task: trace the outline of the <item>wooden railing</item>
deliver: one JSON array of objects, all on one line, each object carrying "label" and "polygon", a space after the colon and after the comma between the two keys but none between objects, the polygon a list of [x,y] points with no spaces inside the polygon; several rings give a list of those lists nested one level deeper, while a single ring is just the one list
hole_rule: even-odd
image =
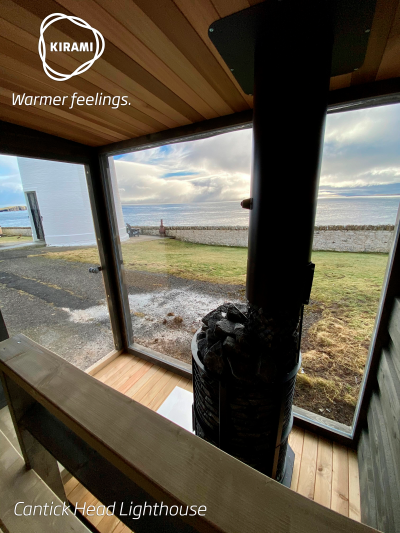
[{"label": "wooden railing", "polygon": [[[249,532],[294,533],[311,533],[338,532],[359,533],[373,530],[323,507],[284,487],[134,401],[105,385],[22,335],[0,342],[0,370],[10,409],[26,464],[35,470],[61,498],[65,499],[56,459],[106,506],[116,502],[115,515],[136,532],[162,531],[167,532],[188,531],[239,533]],[[201,516],[144,515],[137,521],[118,512],[122,503],[128,508],[132,501],[133,505],[162,504],[171,507],[203,506]]]}]

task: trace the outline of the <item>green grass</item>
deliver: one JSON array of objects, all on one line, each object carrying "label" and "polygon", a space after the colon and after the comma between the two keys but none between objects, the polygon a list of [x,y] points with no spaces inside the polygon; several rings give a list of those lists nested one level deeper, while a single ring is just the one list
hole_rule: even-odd
[{"label": "green grass", "polygon": [[0,247],[4,247],[8,246],[30,242],[32,242],[32,237],[26,236],[4,236],[0,238]]},{"label": "green grass", "polygon": [[[130,241],[122,245],[123,258],[125,267],[130,270],[139,270],[160,273],[167,273],[172,275],[189,279],[195,279],[217,283],[245,285],[247,249],[230,247],[200,245],[169,239],[165,240],[155,240],[140,242]],[[50,252],[46,255],[51,258],[90,263],[95,263],[99,260],[96,248],[85,248],[72,251]]]}]

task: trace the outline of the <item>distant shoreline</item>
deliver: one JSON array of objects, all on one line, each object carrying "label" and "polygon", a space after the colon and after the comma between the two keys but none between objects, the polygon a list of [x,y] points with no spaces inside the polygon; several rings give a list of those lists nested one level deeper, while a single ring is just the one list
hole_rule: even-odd
[{"label": "distant shoreline", "polygon": [[27,206],[23,206],[19,205],[21,206],[14,206],[0,207],[0,212],[8,212],[23,211],[27,210]]}]

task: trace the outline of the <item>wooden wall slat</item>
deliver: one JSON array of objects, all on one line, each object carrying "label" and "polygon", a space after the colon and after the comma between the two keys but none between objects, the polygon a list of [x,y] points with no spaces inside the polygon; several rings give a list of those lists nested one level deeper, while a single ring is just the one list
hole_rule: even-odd
[{"label": "wooden wall slat", "polygon": [[[33,76],[37,79],[43,79],[41,72],[42,66],[40,61],[35,54],[1,37],[0,38],[0,46],[2,59],[2,64],[10,68],[14,66],[14,70],[21,71]],[[110,122],[114,116],[127,123],[127,127],[134,128],[135,134],[142,134],[154,132],[156,128],[150,126],[135,118],[136,111],[132,109],[123,112],[118,109],[111,109],[111,106],[98,106],[97,110],[104,116],[110,115]],[[98,89],[85,80],[75,77],[63,83],[61,90],[67,91],[71,95],[76,92],[83,96],[95,95]],[[96,111],[96,105],[89,108]],[[50,61],[49,66],[56,67]],[[6,58],[9,58],[8,62]]]},{"label": "wooden wall slat", "polygon": [[[128,96],[131,105],[109,113],[100,111],[109,125],[99,122],[99,114],[91,126],[100,138],[104,136],[104,144],[121,140],[120,135],[127,134],[114,119],[125,122],[132,138],[251,109],[252,97],[245,95],[209,38],[208,29],[212,22],[259,3],[260,0],[96,0],[42,0],[36,3],[29,0],[1,0],[0,35],[14,45],[11,52],[4,42],[0,43],[2,53],[16,60],[13,71],[19,73],[24,81],[27,67],[31,68],[29,77],[56,90],[78,92],[85,96],[100,92],[109,96]],[[65,82],[55,82],[46,77],[36,50],[40,24],[46,15],[56,12],[76,15],[86,19],[104,35],[106,44],[104,53],[88,71]],[[400,77],[400,0],[378,0],[364,65],[356,72],[332,78],[330,90],[335,91],[370,82]],[[73,42],[87,41],[87,31],[66,21],[60,21],[46,30],[47,39]],[[48,62],[59,71],[72,71],[87,55],[77,52],[57,54],[48,51]],[[64,127],[54,130],[58,136],[63,136],[70,121],[88,126],[86,120],[91,120],[92,110],[84,109],[89,114],[76,113],[75,119],[56,111],[49,113],[62,121]],[[29,121],[32,128],[42,130],[46,126],[30,112]],[[28,84],[23,87],[27,93],[38,89]],[[294,80],[293,88],[295,96],[296,86],[302,80]],[[83,141],[78,132],[76,140]]]},{"label": "wooden wall slat", "polygon": [[[201,120],[201,115],[195,115],[193,110],[182,101],[173,93],[167,89],[130,58],[111,43],[107,43],[104,53],[94,64],[88,72],[95,71],[101,75],[117,81],[124,88],[142,102],[144,107],[150,106],[182,125],[195,120]],[[40,3],[22,0],[18,1],[19,6],[10,0],[3,0],[2,5],[2,12],[1,16],[14,25],[33,35],[37,40],[37,29],[45,16],[53,11],[63,11],[63,8],[51,0],[42,0]],[[65,35],[70,39],[71,27],[59,22],[63,31],[49,28],[50,34],[56,36]],[[43,79],[50,80],[45,75]],[[116,68],[118,64],[121,68]],[[139,105],[140,110],[143,105]]]},{"label": "wooden wall slat", "polygon": [[[109,78],[105,76],[108,64],[103,62],[102,74],[97,72],[96,68],[92,68],[82,74],[81,77],[98,88],[98,92],[104,91],[104,94],[109,94],[115,96],[128,96],[130,103],[139,114],[136,116],[144,122],[154,126],[158,130],[161,126],[176,127],[178,123],[151,106],[150,106],[123,87],[114,82],[115,79],[110,72]],[[3,19],[0,19],[0,34],[8,36],[10,41],[20,45],[37,55],[37,38],[33,35]],[[76,69],[83,62],[76,56],[80,53],[75,52],[70,54],[53,54],[50,56],[55,64],[60,66],[68,72]],[[55,30],[54,31],[50,25],[48,38],[54,41],[64,41],[72,43],[73,41],[70,37]]]},{"label": "wooden wall slat", "polygon": [[78,0],[57,0],[60,5],[86,20],[90,20],[92,25],[101,32],[105,39],[111,42],[149,72],[197,111],[205,118],[213,118],[217,114],[215,110],[197,94],[196,90],[192,88],[185,82],[138,39],[134,36],[122,25],[97,4],[92,0],[87,0],[83,3]]},{"label": "wooden wall slat", "polygon": [[399,2],[389,36],[376,79],[387,79],[398,75],[400,68],[400,2]]},{"label": "wooden wall slat", "polygon": [[[136,0],[135,2],[162,31],[168,40],[173,43],[176,47],[213,88],[223,101],[224,98],[230,110],[238,112],[250,108],[245,100],[232,82],[230,78],[221,67],[219,63],[199,35],[178,8],[172,0],[163,0],[161,9],[159,3],[149,2],[146,0]],[[108,0],[95,0],[104,4]],[[117,0],[126,4],[127,0]],[[179,31],[175,30],[179,27]]]},{"label": "wooden wall slat", "polygon": [[253,97],[245,94],[236,80],[229,68],[216,49],[209,37],[208,29],[211,24],[220,18],[211,0],[203,0],[200,2],[194,2],[191,0],[173,0],[175,4],[183,14],[216,59],[224,71],[235,86],[249,107],[252,107],[253,103]]},{"label": "wooden wall slat", "polygon": [[250,3],[246,0],[211,0],[220,17],[221,18],[225,17],[242,10],[250,7]]},{"label": "wooden wall slat", "polygon": [[400,498],[399,487],[394,470],[394,464],[386,428],[383,419],[383,414],[379,395],[375,392],[371,398],[370,409],[368,415],[368,422],[370,434],[371,450],[373,459],[374,477],[376,483],[381,490],[376,492],[377,502],[377,510],[378,528],[386,533],[394,533],[398,531],[396,524],[400,524]]},{"label": "wooden wall slat", "polygon": [[382,357],[378,373],[380,400],[384,418],[386,429],[388,433],[389,444],[394,464],[394,469],[397,479],[397,484],[400,492],[400,382],[399,377],[393,363],[391,352],[384,351]]},{"label": "wooden wall slat", "polygon": [[399,0],[377,0],[375,12],[364,63],[361,68],[352,74],[352,85],[375,81],[384,52],[386,47],[392,24],[393,19],[395,15]]},{"label": "wooden wall slat", "polygon": [[397,370],[398,375],[400,376],[400,300],[396,297],[394,304],[392,313],[389,324],[389,334],[393,345],[390,349],[392,356],[392,360]]},{"label": "wooden wall slat", "polygon": [[[183,80],[190,86],[197,87],[197,91],[202,97],[215,111],[219,115],[227,114],[247,108],[238,92],[197,34],[171,0],[163,0],[162,4],[137,0],[133,3],[129,0],[115,0],[111,3],[107,0],[95,0],[108,12],[151,50]],[[131,11],[131,16],[125,17],[127,11]],[[238,105],[241,99],[242,105]],[[157,24],[161,25],[162,31]]]},{"label": "wooden wall slat", "polygon": [[[6,88],[20,88],[15,94],[37,94],[49,96],[65,96],[69,94],[65,92],[58,91],[27,75],[23,75],[9,67],[12,67],[14,62],[9,58],[0,55],[0,78],[2,78],[0,85]],[[133,135],[139,134],[126,122],[112,116],[112,120],[108,120],[109,115],[102,114],[101,110],[97,109],[93,106],[90,111],[84,111],[76,106],[73,114],[87,119],[94,124],[98,124],[113,132],[114,134],[129,138]],[[68,108],[68,106],[59,106],[62,109]],[[9,80],[7,83],[5,80]]]},{"label": "wooden wall slat", "polygon": [[47,133],[51,135],[60,136],[66,139],[75,141],[90,146],[101,146],[104,142],[104,140],[99,140],[92,137],[87,134],[83,134],[65,125],[50,119],[43,120],[43,118],[39,121],[35,113],[30,110],[22,110],[15,107],[16,106],[0,105],[0,120],[33,129],[37,129],[38,121],[42,124],[40,129],[43,133]]},{"label": "wooden wall slat", "polygon": [[[103,139],[109,139],[109,142],[115,142],[119,140],[127,139],[128,137],[117,134],[105,128],[95,124],[74,114],[69,113],[60,108],[53,106],[47,106],[43,107],[38,104],[28,107],[37,109],[48,115],[55,120],[60,122],[61,124],[70,123],[91,134],[96,136],[101,134]],[[13,106],[13,96],[15,88],[14,84],[0,83],[4,87],[0,87],[1,102],[5,103],[6,105]],[[33,92],[31,96],[40,96],[39,94]]]},{"label": "wooden wall slat", "polygon": [[371,526],[377,528],[376,493],[377,487],[375,483],[374,476],[369,438],[369,434],[367,430],[363,430],[360,439],[358,449],[358,458],[360,481],[361,514],[362,522]]}]

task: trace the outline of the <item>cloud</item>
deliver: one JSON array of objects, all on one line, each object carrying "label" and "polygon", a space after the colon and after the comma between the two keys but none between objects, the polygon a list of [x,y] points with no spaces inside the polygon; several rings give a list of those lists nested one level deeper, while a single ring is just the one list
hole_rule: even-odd
[{"label": "cloud", "polygon": [[[252,130],[241,130],[206,139],[174,144],[121,156],[116,162],[121,198],[124,203],[178,203],[227,200],[238,200],[248,196],[250,188],[251,146]],[[400,194],[400,105],[387,106],[328,115],[326,126],[320,184],[320,196]],[[296,143],[295,136],[290,137],[290,128],[287,135],[291,143]],[[290,143],[288,143],[288,154],[290,154]]]},{"label": "cloud", "polygon": [[[148,204],[231,201],[240,200],[249,196],[252,146],[252,132],[250,128],[199,140],[173,144],[114,157],[122,203]],[[327,116],[320,185],[320,197],[338,196],[400,194],[400,104],[333,114]],[[16,158],[7,156],[0,156],[0,206],[25,204]],[[290,155],[290,145],[296,143],[296,135],[289,128],[287,142],[288,158]]]},{"label": "cloud", "polygon": [[387,106],[328,115],[326,129],[320,183],[321,191],[341,191],[345,194],[375,194],[376,186],[383,190],[386,186],[388,194],[400,194],[400,105]]},{"label": "cloud", "polygon": [[116,159],[115,164],[122,203],[154,204],[163,203],[181,203],[238,200],[248,197],[250,188],[251,141],[252,135],[251,129],[221,135],[206,139],[175,144],[139,152],[135,152]]}]

